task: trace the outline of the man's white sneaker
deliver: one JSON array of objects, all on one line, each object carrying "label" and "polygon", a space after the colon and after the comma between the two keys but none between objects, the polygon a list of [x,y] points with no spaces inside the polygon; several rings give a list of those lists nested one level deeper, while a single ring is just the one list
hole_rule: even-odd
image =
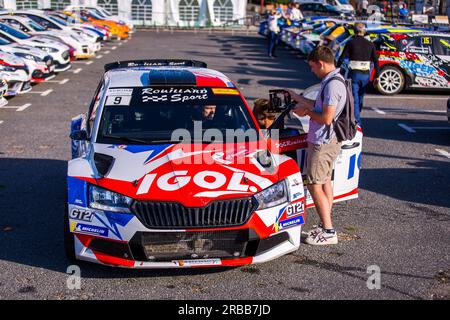
[{"label": "man's white sneaker", "polygon": [[323,228],[321,224],[320,224],[316,226],[315,225],[312,227],[315,227],[307,232],[308,236],[308,237],[315,238],[319,233],[323,231]]},{"label": "man's white sneaker", "polygon": [[322,231],[318,233],[313,237],[308,236],[305,240],[305,243],[312,245],[328,245],[337,244],[338,242],[337,232],[332,233],[328,233],[323,230]]}]

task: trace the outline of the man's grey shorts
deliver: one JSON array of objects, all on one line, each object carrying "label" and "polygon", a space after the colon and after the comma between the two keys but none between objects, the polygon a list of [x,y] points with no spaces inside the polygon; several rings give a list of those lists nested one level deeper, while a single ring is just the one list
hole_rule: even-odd
[{"label": "man's grey shorts", "polygon": [[316,145],[308,142],[307,157],[307,168],[306,173],[308,184],[324,184],[331,180],[333,165],[339,154],[341,149],[341,143],[337,141],[336,137],[333,137],[329,144]]}]

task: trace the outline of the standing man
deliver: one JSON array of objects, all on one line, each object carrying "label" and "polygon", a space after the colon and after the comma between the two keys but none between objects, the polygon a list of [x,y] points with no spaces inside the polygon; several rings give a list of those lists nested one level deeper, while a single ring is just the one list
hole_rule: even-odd
[{"label": "standing man", "polygon": [[349,77],[352,81],[352,88],[354,100],[355,112],[355,118],[359,125],[361,125],[361,120],[360,116],[363,106],[364,95],[370,82],[371,68],[371,63],[373,63],[375,71],[374,82],[376,83],[379,73],[379,69],[378,56],[374,44],[370,41],[364,38],[366,31],[364,23],[355,23],[355,37],[345,47],[342,54],[339,59],[337,64],[340,68],[345,58],[349,58]]},{"label": "standing man", "polygon": [[321,222],[317,228],[309,231],[306,243],[313,245],[326,245],[338,243],[337,234],[333,226],[331,218],[331,212],[333,204],[333,192],[331,182],[333,164],[341,151],[341,143],[337,141],[333,126],[333,122],[342,111],[345,106],[347,95],[347,90],[342,76],[339,69],[335,67],[335,57],[333,52],[330,48],[323,46],[318,46],[308,56],[308,63],[313,73],[321,79],[321,88],[315,102],[306,99],[290,91],[291,97],[298,102],[294,112],[300,116],[310,116],[309,130],[307,138],[308,145],[307,154],[307,168],[306,172],[308,183],[307,187],[311,195],[320,218]]},{"label": "standing man", "polygon": [[270,59],[271,58],[276,57],[275,52],[278,40],[278,35],[280,31],[280,29],[278,25],[278,20],[281,16],[281,15],[276,9],[272,9],[269,16],[267,20],[269,33],[268,55]]}]

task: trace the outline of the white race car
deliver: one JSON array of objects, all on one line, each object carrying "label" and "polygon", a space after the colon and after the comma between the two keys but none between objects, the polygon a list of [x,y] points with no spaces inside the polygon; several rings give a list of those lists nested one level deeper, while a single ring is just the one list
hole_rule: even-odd
[{"label": "white race car", "polygon": [[51,55],[55,62],[55,72],[62,72],[67,70],[71,68],[70,58],[69,47],[63,43],[58,41],[51,40],[45,37],[37,36],[32,36],[4,23],[0,23],[0,33],[7,39],[11,42],[27,45],[40,49],[46,52]]},{"label": "white race car", "polygon": [[101,41],[102,39],[96,31],[92,30],[88,27],[81,24],[70,24],[62,19],[54,15],[48,15],[54,22],[64,26],[71,27],[73,31],[75,31],[78,35],[83,37],[87,40],[88,40],[90,44],[90,48],[96,53],[97,52],[101,49]]},{"label": "white race car", "polygon": [[10,42],[5,38],[0,35],[0,51],[16,55],[24,60],[29,70],[29,72],[32,78],[31,81],[32,83],[43,82],[54,78],[54,72],[55,68],[52,57],[44,51],[33,47]]},{"label": "white race car", "polygon": [[7,53],[0,52],[0,71],[3,75],[3,79],[7,81],[8,85],[8,89],[5,96],[12,96],[28,92],[31,90],[31,77],[28,70],[26,64],[23,59]]},{"label": "white race car", "polygon": [[89,42],[86,40],[84,40],[72,32],[67,32],[62,30],[50,29],[45,27],[31,19],[27,17],[15,15],[0,15],[0,20],[5,22],[10,25],[15,27],[31,35],[37,35],[51,39],[61,41],[70,47],[69,51],[71,52],[71,59],[80,58],[86,58],[90,56],[85,54],[89,49]]},{"label": "white race car", "polygon": [[76,49],[75,55],[77,59],[82,59],[94,57],[95,53],[98,49],[96,44],[91,42],[83,32],[81,34],[69,26],[60,24],[49,17],[39,10],[20,10],[15,12],[16,15],[25,16],[31,19],[47,29],[63,31],[68,34],[76,38],[80,42],[82,42],[82,46],[81,50],[70,43],[70,45]]}]

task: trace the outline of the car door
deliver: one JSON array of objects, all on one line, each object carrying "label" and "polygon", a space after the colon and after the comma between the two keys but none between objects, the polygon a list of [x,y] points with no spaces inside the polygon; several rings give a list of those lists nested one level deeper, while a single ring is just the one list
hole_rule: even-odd
[{"label": "car door", "polygon": [[433,53],[433,48],[434,38],[429,35],[415,35],[399,41],[398,46],[399,51],[405,53],[407,59],[400,60],[400,65],[407,73],[411,79],[411,87],[432,88],[438,88],[442,87],[442,79],[440,79],[439,72],[438,59]]},{"label": "car door", "polygon": [[[342,143],[341,151],[333,166],[333,170],[332,179],[334,202],[350,200],[358,197],[358,189],[362,147],[362,139],[363,135],[362,130],[359,129],[354,139]],[[305,173],[308,165],[307,160],[307,144],[306,139],[309,128],[309,117],[300,117],[291,112],[285,117],[283,127],[279,132],[278,141],[275,145],[278,149],[280,153],[291,157],[296,161],[302,173],[303,179],[306,179]],[[306,198],[307,206],[310,207],[314,205],[309,192],[306,192]]]},{"label": "car door", "polygon": [[433,42],[433,53],[436,58],[440,71],[440,75],[447,81],[442,80],[443,85],[450,88],[450,37],[436,36]]}]

